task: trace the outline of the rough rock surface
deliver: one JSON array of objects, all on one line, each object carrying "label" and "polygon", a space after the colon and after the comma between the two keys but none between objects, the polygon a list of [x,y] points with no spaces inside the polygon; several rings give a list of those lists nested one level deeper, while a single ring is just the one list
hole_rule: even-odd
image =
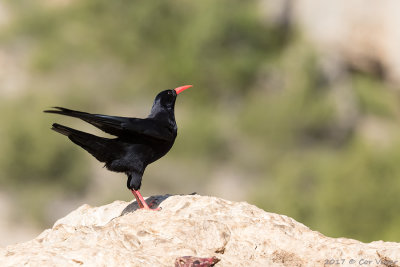
[{"label": "rough rock surface", "polygon": [[217,198],[196,195],[176,196],[165,196],[151,197],[150,201],[156,201],[162,209],[160,212],[137,210],[137,204],[118,201],[99,207],[82,206],[56,222],[52,229],[46,230],[36,238],[30,241],[0,249],[0,258],[1,266],[164,266],[174,266],[175,259],[182,256],[215,257],[221,260],[215,266],[360,266],[363,262],[365,266],[400,266],[400,243],[395,243],[378,241],[367,244],[351,239],[327,237],[286,216],[266,212],[245,202],[233,202]]}]

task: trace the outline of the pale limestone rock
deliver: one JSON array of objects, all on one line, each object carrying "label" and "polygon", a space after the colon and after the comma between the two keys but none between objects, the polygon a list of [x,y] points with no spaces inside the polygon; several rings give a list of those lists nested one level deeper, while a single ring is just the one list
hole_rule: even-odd
[{"label": "pale limestone rock", "polygon": [[160,212],[141,210],[137,210],[136,202],[130,203],[119,201],[100,207],[92,207],[84,205],[56,222],[52,229],[46,230],[36,238],[30,241],[0,249],[0,258],[1,266],[157,266],[173,266],[176,258],[181,256],[216,257],[222,260],[215,266],[330,266],[328,260],[338,260],[337,266],[359,266],[361,261],[371,261],[368,266],[400,266],[400,243],[378,241],[367,244],[351,239],[327,237],[286,216],[266,212],[245,202],[233,202],[217,198],[196,195],[172,196],[167,195],[150,198],[163,207]]}]

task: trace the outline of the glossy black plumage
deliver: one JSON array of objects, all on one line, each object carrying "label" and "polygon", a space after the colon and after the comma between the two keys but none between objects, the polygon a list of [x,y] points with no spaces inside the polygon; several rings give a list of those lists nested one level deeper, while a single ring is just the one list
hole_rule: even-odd
[{"label": "glossy black plumage", "polygon": [[53,110],[45,110],[44,112],[64,115],[79,118],[89,123],[107,133],[116,136],[116,138],[106,138],[97,136],[54,123],[52,129],[57,132],[67,136],[73,142],[87,151],[98,160],[105,163],[106,168],[111,171],[127,173],[128,178],[127,183],[127,187],[131,189],[137,199],[137,195],[133,192],[140,189],[143,174],[147,165],[157,160],[163,156],[171,149],[177,135],[177,127],[174,114],[175,101],[178,93],[185,89],[166,90],[159,93],[155,99],[149,116],[145,119],[93,114],[73,110],[55,106]]}]

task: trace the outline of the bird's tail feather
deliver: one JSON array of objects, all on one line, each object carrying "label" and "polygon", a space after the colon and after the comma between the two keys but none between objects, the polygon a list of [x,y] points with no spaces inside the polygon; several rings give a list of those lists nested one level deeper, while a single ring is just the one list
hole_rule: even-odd
[{"label": "bird's tail feather", "polygon": [[46,110],[43,112],[47,113],[58,114],[78,118],[83,120],[87,122],[104,131],[113,135],[118,135],[117,133],[123,130],[121,123],[125,122],[124,118],[119,118],[114,116],[110,116],[98,114],[93,114],[69,109],[61,107],[53,107],[53,110]]},{"label": "bird's tail feather", "polygon": [[67,136],[70,140],[81,147],[87,151],[92,155],[98,160],[102,162],[106,162],[110,160],[112,155],[112,139],[105,138],[97,136],[87,133],[74,129],[55,123],[52,126],[52,130]]},{"label": "bird's tail feather", "polygon": [[47,110],[43,111],[46,113],[50,113],[64,115],[79,118],[83,118],[88,115],[90,115],[89,113],[78,111],[73,110],[61,107],[52,107],[56,110]]},{"label": "bird's tail feather", "polygon": [[64,135],[68,136],[68,137],[75,132],[80,132],[76,130],[59,124],[55,123],[54,122],[51,129],[55,131]]}]

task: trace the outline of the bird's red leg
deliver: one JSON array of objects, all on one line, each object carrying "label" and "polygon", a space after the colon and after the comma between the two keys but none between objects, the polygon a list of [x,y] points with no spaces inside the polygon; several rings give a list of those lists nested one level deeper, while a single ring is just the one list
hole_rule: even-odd
[{"label": "bird's red leg", "polygon": [[144,208],[144,207],[135,190],[131,189],[131,191],[135,197],[138,204],[139,208]]},{"label": "bird's red leg", "polygon": [[135,190],[131,189],[131,190],[137,201],[140,208],[142,209],[158,211],[161,209],[159,208],[157,208],[153,209],[149,207],[143,198],[139,190]]}]

